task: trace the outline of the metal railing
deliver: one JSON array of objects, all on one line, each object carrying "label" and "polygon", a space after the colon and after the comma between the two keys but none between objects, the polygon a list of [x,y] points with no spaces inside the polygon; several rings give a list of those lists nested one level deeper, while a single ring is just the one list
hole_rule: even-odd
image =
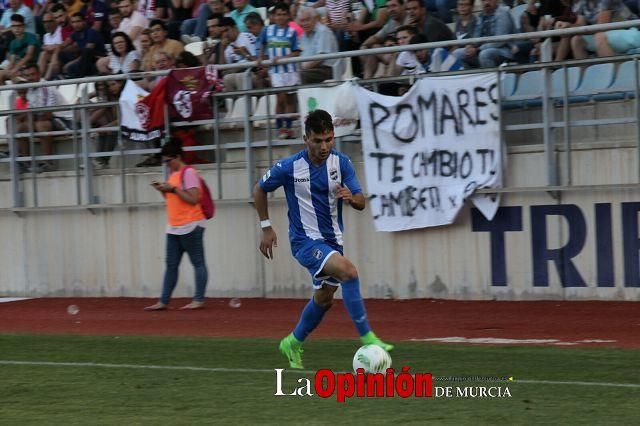
[{"label": "metal railing", "polygon": [[[505,73],[517,73],[532,70],[542,70],[545,82],[541,93],[543,117],[540,123],[502,124],[501,139],[507,131],[542,130],[543,135],[548,186],[538,189],[556,191],[573,188],[570,180],[563,184],[559,182],[555,157],[556,147],[552,129],[563,128],[564,148],[568,154],[571,150],[570,127],[636,123],[640,121],[638,56],[621,56],[617,57],[511,66],[494,69],[499,78]],[[17,163],[28,162],[34,167],[38,161],[55,160],[73,160],[73,170],[76,180],[76,206],[102,206],[94,191],[94,173],[90,160],[102,157],[122,157],[158,152],[154,148],[126,149],[118,127],[91,128],[88,118],[88,109],[118,106],[116,102],[90,103],[85,85],[78,104],[55,107],[0,111],[0,116],[8,116],[8,131],[5,139],[9,142],[10,157],[0,160],[0,164],[9,162],[14,210],[40,207],[38,200],[38,174],[34,172],[21,175]],[[273,161],[272,148],[302,144],[301,139],[281,141],[274,140],[270,130],[272,121],[278,117],[270,115],[270,104],[262,117],[253,115],[251,97],[291,91],[291,87],[284,88],[254,89],[214,94],[212,104],[215,118],[193,122],[166,122],[168,126],[177,128],[187,126],[208,125],[212,143],[184,149],[188,151],[214,151],[218,179],[217,198],[246,201],[255,178],[254,149],[267,148],[269,164]],[[635,77],[634,116],[630,117],[587,120],[571,120],[566,72],[568,67],[631,60],[635,61]],[[330,59],[337,59],[440,47],[450,47],[489,42],[508,42],[525,39],[576,35],[639,26],[640,20],[584,27],[491,37],[482,39],[458,40],[318,55],[312,57],[283,59],[278,63],[294,63]],[[45,133],[50,136],[71,137],[74,152],[69,154],[17,156],[17,138],[28,138],[32,154],[35,148],[35,139],[42,134],[33,131],[33,113],[63,111],[76,111],[71,129]],[[222,164],[223,150],[245,149],[244,161],[247,174],[248,192],[227,197],[222,186]],[[80,79],[0,86],[0,91],[103,81],[141,78],[166,75],[168,71],[159,71],[120,75],[91,77]],[[550,70],[558,68],[565,69],[565,83],[562,95],[563,120],[553,119],[554,99],[559,97],[550,92]],[[110,152],[91,152],[90,135],[117,131],[118,149]],[[245,99],[245,114],[239,118],[219,118],[218,102],[220,98]],[[243,138],[241,142],[222,143],[220,135],[228,125],[242,124]],[[373,85],[389,82],[410,82],[422,76],[399,76],[364,80],[354,80],[356,84]],[[121,176],[121,204],[128,204],[126,178],[132,171],[127,169],[125,161],[121,161],[119,172]],[[16,114],[28,114],[29,132],[17,134],[15,121]],[[23,177],[30,177],[33,205],[26,207],[23,192]],[[247,63],[219,66],[220,70],[245,68],[247,77],[249,71],[256,63]],[[256,139],[255,122],[267,122],[265,139]],[[488,71],[473,69],[443,73],[437,75],[460,75]],[[638,168],[638,181],[640,181],[640,131],[637,136]],[[326,87],[338,84],[333,81],[296,88]],[[565,166],[571,176],[571,156],[567,154]],[[523,188],[505,188],[496,192],[527,190]],[[337,142],[358,141],[358,135]],[[264,100],[269,103],[271,99],[267,95]],[[262,65],[269,65],[271,61],[264,61]]]}]

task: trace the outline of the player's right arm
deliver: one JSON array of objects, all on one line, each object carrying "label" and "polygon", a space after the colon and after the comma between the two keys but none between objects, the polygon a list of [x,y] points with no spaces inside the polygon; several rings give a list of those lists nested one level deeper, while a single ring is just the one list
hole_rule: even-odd
[{"label": "player's right arm", "polygon": [[275,190],[284,184],[287,174],[281,162],[279,162],[265,173],[265,174],[255,185],[253,191],[253,196],[256,210],[258,212],[262,233],[259,249],[264,256],[269,259],[273,259],[273,246],[277,246],[277,236],[269,221],[268,202],[267,193]]},{"label": "player's right arm", "polygon": [[273,259],[273,246],[277,246],[277,236],[273,228],[269,223],[268,202],[267,194],[261,187],[259,183],[256,183],[253,190],[253,196],[256,210],[257,210],[261,225],[262,233],[259,249],[264,256],[269,259]]}]

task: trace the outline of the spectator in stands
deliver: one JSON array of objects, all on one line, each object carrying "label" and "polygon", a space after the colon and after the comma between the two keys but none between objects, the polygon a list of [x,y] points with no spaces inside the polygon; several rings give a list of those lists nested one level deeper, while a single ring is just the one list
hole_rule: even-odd
[{"label": "spectator in stands", "polygon": [[[255,50],[258,55],[261,49],[260,41],[261,35],[265,25],[259,13],[255,12],[250,12],[245,18],[245,24],[249,33],[255,37]],[[254,88],[265,88],[270,86],[270,82],[269,78],[268,69],[264,67],[253,67],[253,77],[252,79]]]},{"label": "spectator in stands", "polygon": [[181,34],[180,29],[181,25],[186,21],[192,18],[192,12],[194,0],[168,0],[169,7],[168,14],[169,18],[167,24],[169,32],[169,37],[175,39],[180,39]]},{"label": "spectator in stands", "polygon": [[360,42],[361,43],[383,27],[389,16],[389,12],[386,5],[387,1],[385,0],[377,0],[369,2],[362,2],[360,11],[357,20],[347,25],[346,29],[351,32],[351,37],[356,37],[356,32]]},{"label": "spectator in stands", "polygon": [[44,14],[50,12],[50,8],[54,5],[54,0],[37,0],[33,2],[32,8],[32,12],[36,23],[36,31],[40,32],[41,26],[41,21]]},{"label": "spectator in stands", "polygon": [[118,28],[118,31],[123,32],[128,35],[136,48],[139,48],[139,36],[143,29],[148,27],[149,23],[148,19],[133,7],[133,0],[121,0],[118,4],[118,8],[121,14],[122,19]]},{"label": "spectator in stands", "polygon": [[[279,59],[297,57],[300,53],[297,34],[289,25],[290,18],[289,5],[280,1],[274,7],[272,23],[263,30],[260,42],[262,46],[261,54],[262,59],[270,58],[273,63],[269,70],[270,79],[273,87],[294,86],[300,84],[300,77],[296,64],[278,64]],[[277,95],[276,114],[290,114],[296,112],[296,101],[295,94],[280,91]],[[278,130],[278,137],[282,139],[293,138],[292,118],[276,118],[276,126]]]},{"label": "spectator in stands", "polygon": [[117,32],[117,28],[119,27],[122,20],[122,16],[118,8],[111,8],[108,12],[107,24],[103,30],[102,33],[104,40],[110,40],[113,33]]},{"label": "spectator in stands", "polygon": [[[332,53],[338,52],[338,45],[334,34],[329,28],[320,22],[320,17],[316,9],[308,6],[302,6],[298,12],[298,23],[303,28],[304,32],[300,40],[300,46],[302,50],[301,57],[307,57],[314,56],[319,54]],[[336,65],[339,59],[331,59],[323,61],[319,60],[300,63],[300,75],[302,84],[312,84],[321,82],[333,78],[333,69]]]},{"label": "spectator in stands", "polygon": [[137,5],[137,11],[149,20],[159,19],[164,20],[168,18],[167,4],[169,0],[138,0]]},{"label": "spectator in stands", "polygon": [[418,28],[412,25],[404,25],[396,29],[396,37],[398,46],[404,46],[410,44],[411,38],[417,34],[418,34]]},{"label": "spectator in stands", "polygon": [[[168,71],[175,68],[175,58],[170,54],[162,50],[158,50],[153,53],[154,67],[154,71]],[[153,77],[140,80],[136,82],[139,86],[150,92],[156,87],[159,82],[163,80],[167,76],[160,76],[156,77]],[[149,167],[158,166],[162,164],[160,155],[157,153],[148,156],[146,159],[136,164],[136,167]],[[160,139],[156,139],[152,142],[155,149],[160,147]]]},{"label": "spectator in stands", "polygon": [[[599,10],[599,0],[578,0],[572,7],[573,20],[558,20],[555,24],[555,29],[562,29],[587,25],[591,25],[597,23],[597,18]],[[555,50],[555,60],[559,61],[567,59],[572,54],[571,49],[571,41],[572,37],[561,37]]]},{"label": "spectator in stands", "polygon": [[201,66],[201,64],[197,57],[190,52],[186,51],[181,51],[177,56],[175,62],[175,68],[188,68],[197,67]]},{"label": "spectator in stands", "polygon": [[[413,37],[419,33],[416,27],[412,25],[404,25],[396,29],[395,45],[404,46],[408,45]],[[389,96],[398,96],[405,93],[410,87],[407,83],[389,82],[379,84],[379,93]],[[396,64],[399,54],[389,54],[387,69],[387,74],[383,76],[395,76],[400,74],[404,69]]]},{"label": "spectator in stands", "polygon": [[[596,33],[592,35],[574,36],[571,40],[571,46],[574,58],[579,59],[587,58],[588,52],[594,52],[600,57],[612,56],[616,54],[622,54],[633,48],[637,45],[640,38],[637,33],[637,29],[634,28],[630,30],[620,30]],[[595,23],[602,24],[627,20],[636,19],[637,17],[624,3],[622,0],[601,0],[599,4],[599,9]]]},{"label": "spectator in stands", "polygon": [[[456,71],[462,69],[462,65],[461,61],[457,59],[455,55],[449,53],[448,49],[444,48],[437,48],[432,51],[429,49],[425,49],[414,51],[404,51],[399,54],[396,63],[400,70],[400,75],[416,75],[425,73],[436,72]],[[419,33],[411,37],[409,44],[417,44],[426,43],[426,36]]]},{"label": "spectator in stands", "polygon": [[[89,95],[89,99],[95,99],[98,103],[109,102],[115,102],[119,100],[120,94],[124,86],[125,80],[112,80],[107,82],[103,81],[99,81],[95,83],[95,92]],[[91,109],[90,116],[91,128],[119,126],[116,107],[112,106],[104,106],[99,108]],[[117,142],[117,132],[101,132],[93,135],[96,140],[96,152],[109,152],[114,150]],[[108,168],[110,157],[98,157],[94,163],[94,167],[101,169]]]},{"label": "spectator in stands", "polygon": [[58,53],[60,47],[62,43],[61,27],[57,26],[52,13],[47,12],[42,15],[42,22],[46,31],[43,37],[43,44],[41,52],[38,59],[38,64],[40,72],[43,75],[45,80],[50,80],[54,74],[58,72],[59,68]]},{"label": "spectator in stands", "polygon": [[444,41],[449,40],[453,40],[454,36],[450,28],[442,21],[429,15],[426,10],[423,3],[419,0],[406,0],[405,7],[405,11],[409,16],[413,25],[423,34],[427,37],[428,42]]},{"label": "spectator in stands", "polygon": [[67,12],[63,4],[59,3],[52,6],[51,11],[56,22],[56,25],[60,28],[62,41],[65,42],[71,35],[73,28],[70,23],[70,17]]},{"label": "spectator in stands", "polygon": [[80,11],[85,18],[86,25],[102,35],[107,19],[107,7],[104,1],[100,0],[81,0],[83,5]]},{"label": "spectator in stands", "polygon": [[0,32],[4,32],[10,29],[12,15],[17,14],[23,16],[25,32],[37,35],[34,17],[31,9],[23,4],[22,0],[8,0],[9,8],[5,10],[0,21]]},{"label": "spectator in stands", "polygon": [[473,13],[473,5],[475,0],[457,0],[457,15],[455,19],[454,35],[457,40],[468,39],[473,35],[477,22],[476,16]]},{"label": "spectator in stands", "polygon": [[[543,26],[548,27],[547,21],[550,21],[554,18],[549,18],[543,17],[542,12],[547,12],[542,7],[541,2],[534,0],[528,0],[526,10],[519,16],[519,28],[521,33],[534,32]],[[540,43],[540,39],[522,39],[520,40],[514,40],[511,45],[512,52],[514,61],[521,64],[525,63],[534,62],[538,58],[536,46]],[[514,21],[514,31],[518,28]],[[533,52],[533,58],[529,57]]]},{"label": "spectator in stands", "polygon": [[154,52],[153,56],[154,64],[154,71],[167,71],[175,68],[175,59],[170,53],[160,50]]},{"label": "spectator in stands", "polygon": [[186,19],[182,24],[180,28],[182,43],[187,44],[203,40],[207,34],[207,21],[215,14],[224,14],[224,3],[220,0],[207,0],[207,2],[201,5],[198,11],[196,18]]},{"label": "spectator in stands", "polygon": [[[478,22],[473,37],[476,38],[510,34],[514,32],[514,26],[509,12],[501,8],[497,8],[497,0],[482,0],[483,11],[478,18]],[[484,43],[480,45],[467,45],[461,58],[466,67],[495,67],[501,64],[505,60],[509,60],[513,58],[512,50],[508,43],[500,42],[495,42],[491,43]]]},{"label": "spectator in stands", "polygon": [[[57,112],[40,112],[33,115],[33,128],[31,129],[28,120],[19,121],[17,127],[17,133],[29,133],[33,131],[45,133],[57,130],[68,130],[68,127],[63,120],[67,119],[67,113],[59,111]],[[58,106],[67,104],[67,102],[55,87],[40,87],[36,88],[28,89],[27,96],[28,104],[30,108],[37,108]],[[41,77],[38,67],[35,63],[31,63],[24,69],[23,76],[30,82],[37,82],[41,81]],[[38,137],[42,147],[42,155],[54,155],[53,142],[53,136],[44,134]],[[52,161],[43,161],[38,163],[32,171],[37,173],[54,170],[54,165]],[[19,156],[28,156],[30,151],[28,138],[21,138],[18,142]],[[19,163],[21,172],[26,171],[26,163]]]},{"label": "spectator in stands", "polygon": [[154,188],[160,192],[166,200],[168,216],[166,254],[166,269],[163,284],[162,294],[158,302],[143,309],[150,311],[166,310],[170,301],[171,295],[177,282],[179,266],[183,252],[187,252],[195,271],[195,293],[193,301],[180,309],[199,309],[203,307],[208,276],[203,244],[204,226],[206,220],[199,202],[201,195],[201,184],[197,172],[192,168],[185,169],[186,165],[183,161],[184,154],[179,141],[172,138],[170,142],[164,145],[161,150],[162,161],[166,166],[170,174],[169,179],[165,182],[153,182]]},{"label": "spectator in stands", "polygon": [[452,23],[452,17],[451,10],[456,7],[456,0],[425,0],[425,5],[427,10],[431,13],[435,13],[436,17],[446,23]]},{"label": "spectator in stands", "polygon": [[141,66],[141,59],[139,54],[136,50],[131,40],[127,34],[123,32],[115,32],[111,38],[111,52],[105,57],[98,60],[97,65],[98,71],[103,74],[110,74],[127,73],[139,71]]},{"label": "spectator in stands", "polygon": [[353,50],[356,44],[352,39],[351,33],[347,31],[347,27],[353,19],[352,9],[352,4],[351,0],[325,0],[326,18],[327,26],[333,31],[337,38],[340,51],[344,51]]},{"label": "spectator in stands", "polygon": [[249,4],[249,0],[233,0],[233,4],[234,10],[230,12],[228,16],[234,19],[238,28],[239,32],[248,32],[245,24],[245,19],[248,14],[252,12],[257,12],[256,8]]},{"label": "spectator in stands", "polygon": [[141,32],[139,38],[140,42],[140,46],[139,53],[141,58],[143,71],[148,71],[152,70],[153,64],[153,58],[151,52],[151,48],[153,44],[153,41],[151,37],[151,31],[148,27]]},{"label": "spectator in stands", "polygon": [[[237,27],[235,20],[229,17],[224,17],[220,19],[220,24],[224,29],[221,44],[224,51],[224,55],[221,63],[232,64],[244,63],[257,60],[258,58],[258,53],[255,48],[255,36],[248,32],[240,32]],[[250,89],[245,83],[245,68],[240,71],[236,70],[225,71],[224,80],[225,91],[233,91]]]},{"label": "spectator in stands", "polygon": [[[13,32],[14,38],[9,45],[9,58],[7,67],[3,70],[0,70],[0,86],[7,80],[17,77],[21,69],[26,65],[30,63],[35,63],[39,55],[40,47],[40,43],[36,35],[25,31],[25,18],[19,14],[12,14],[10,23],[12,33]],[[38,82],[39,80],[39,72],[38,74]]]},{"label": "spectator in stands", "polygon": [[[373,76],[374,78],[379,77],[389,77],[394,75],[395,67],[395,61],[397,57],[398,53],[386,53],[388,54],[378,55],[380,63],[382,64],[382,67],[378,66],[378,70]],[[389,34],[381,47],[388,47],[397,46],[397,39],[395,34]],[[380,93],[385,94],[381,90]]]},{"label": "spectator in stands", "polygon": [[[394,34],[399,26],[410,24],[412,19],[409,15],[405,13],[404,0],[387,0],[387,9],[390,17],[382,28],[363,42],[360,48],[365,49],[381,47],[389,35]],[[379,65],[385,59],[386,55],[369,55],[360,57],[363,68],[363,77],[367,79],[371,78],[375,75]]]},{"label": "spectator in stands", "polygon": [[60,53],[61,63],[65,64],[63,69],[64,74],[72,78],[79,78],[96,74],[96,62],[97,58],[105,55],[105,49],[101,34],[94,29],[87,26],[85,19],[80,11],[72,16],[71,21],[74,31],[69,39],[63,43]]},{"label": "spectator in stands", "polygon": [[[527,32],[551,30],[555,28],[558,23],[562,21],[571,23],[575,23],[575,16],[572,12],[571,4],[571,0],[528,0],[526,9],[520,17],[520,32]],[[514,43],[514,58],[518,63],[535,62],[539,60],[540,52],[540,47],[543,40],[537,39],[530,39],[528,40],[519,40]],[[554,38],[552,44],[554,51],[557,49],[559,38]],[[529,51],[528,55],[525,53]]]},{"label": "spectator in stands", "polygon": [[[382,28],[387,21],[389,16],[389,12],[386,6],[386,0],[374,0],[369,2],[362,2],[359,12],[356,20],[350,19],[344,28],[347,33],[348,40],[342,40],[340,50],[355,50],[359,49],[362,43]],[[351,60],[352,67],[355,75],[359,76],[363,76],[364,72],[361,59],[356,57]]]},{"label": "spectator in stands", "polygon": [[153,41],[153,45],[151,48],[151,53],[152,55],[157,51],[161,50],[167,52],[174,58],[185,49],[179,41],[167,38],[168,34],[165,22],[159,19],[156,19],[150,22],[151,37]]},{"label": "spectator in stands", "polygon": [[264,27],[264,22],[261,17],[259,13],[255,12],[250,12],[245,18],[245,24],[247,31],[256,37],[256,47],[258,51],[260,46],[259,47],[258,41]]},{"label": "spectator in stands", "polygon": [[208,35],[208,39],[203,50],[203,64],[216,64],[223,63],[224,46],[221,41],[227,28],[221,25],[221,21],[224,16],[221,14],[215,14],[207,21]]}]

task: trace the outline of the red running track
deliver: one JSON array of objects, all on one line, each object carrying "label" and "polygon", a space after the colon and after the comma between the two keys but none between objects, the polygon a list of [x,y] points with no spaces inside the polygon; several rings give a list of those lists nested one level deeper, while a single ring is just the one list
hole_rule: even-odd
[{"label": "red running track", "polygon": [[[391,300],[367,299],[366,304],[372,326],[378,335],[389,341],[451,337],[517,339],[557,339],[550,344],[633,348],[640,348],[640,302],[564,301],[460,301],[425,299],[413,300]],[[41,298],[0,304],[0,333],[24,333],[102,335],[214,336],[225,337],[282,337],[292,330],[306,301],[298,299],[241,299],[242,305],[237,308],[229,307],[229,299],[208,299],[205,309],[194,311],[180,311],[175,308],[187,303],[187,299],[174,299],[169,311],[147,312],[142,309],[156,300],[136,298]],[[355,330],[340,300],[334,306],[314,333],[312,338],[355,338]],[[69,305],[76,305],[80,310],[75,316],[66,312]],[[599,340],[607,342],[584,342],[584,340]]]}]

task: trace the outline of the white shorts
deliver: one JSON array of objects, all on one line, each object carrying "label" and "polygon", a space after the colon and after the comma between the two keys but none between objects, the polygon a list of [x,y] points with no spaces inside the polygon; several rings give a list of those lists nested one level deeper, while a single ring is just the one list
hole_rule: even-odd
[{"label": "white shorts", "polygon": [[272,87],[277,87],[292,86],[299,85],[301,80],[300,81],[300,76],[298,72],[287,72],[285,73],[269,73],[270,78]]}]

